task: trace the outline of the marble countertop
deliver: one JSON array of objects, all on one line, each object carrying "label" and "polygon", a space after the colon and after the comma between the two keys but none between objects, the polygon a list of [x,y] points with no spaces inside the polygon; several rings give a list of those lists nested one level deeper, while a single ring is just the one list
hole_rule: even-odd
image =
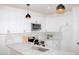
[{"label": "marble countertop", "polygon": [[21,54],[24,55],[73,55],[73,53],[69,52],[65,52],[60,50],[50,49],[46,47],[43,47],[49,49],[49,50],[44,52],[31,48],[36,46],[32,44],[26,44],[18,43],[14,43],[16,44],[11,44],[7,45],[7,47],[15,50]]}]

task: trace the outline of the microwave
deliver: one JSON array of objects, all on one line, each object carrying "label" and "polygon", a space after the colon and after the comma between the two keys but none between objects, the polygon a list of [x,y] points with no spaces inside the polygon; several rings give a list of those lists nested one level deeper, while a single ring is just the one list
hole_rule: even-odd
[{"label": "microwave", "polygon": [[32,23],[31,26],[32,31],[41,30],[41,24],[38,24]]}]

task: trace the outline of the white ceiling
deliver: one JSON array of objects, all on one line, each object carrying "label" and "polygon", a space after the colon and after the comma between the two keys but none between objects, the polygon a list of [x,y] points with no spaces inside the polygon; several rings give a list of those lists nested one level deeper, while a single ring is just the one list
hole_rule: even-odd
[{"label": "white ceiling", "polygon": [[[30,10],[38,12],[45,14],[55,14],[56,12],[56,8],[58,4],[31,4],[30,6]],[[4,4],[7,6],[15,7],[16,8],[27,9],[27,8],[26,4]],[[79,6],[78,4],[66,4],[64,5],[66,9],[65,12],[71,11],[74,6]]]}]

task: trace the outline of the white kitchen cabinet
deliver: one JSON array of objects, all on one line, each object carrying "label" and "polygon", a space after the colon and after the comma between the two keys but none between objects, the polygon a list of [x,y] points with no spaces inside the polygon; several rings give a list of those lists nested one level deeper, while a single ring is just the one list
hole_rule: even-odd
[{"label": "white kitchen cabinet", "polygon": [[46,23],[46,31],[49,32],[58,32],[58,25],[59,25],[55,19],[51,17],[52,18],[47,18]]},{"label": "white kitchen cabinet", "polygon": [[8,54],[9,51],[7,47],[6,46],[6,35],[2,34],[4,35],[0,35],[0,55],[4,55]]},{"label": "white kitchen cabinet", "polygon": [[79,44],[77,44],[79,41],[79,7],[74,7],[73,10],[73,18],[74,16],[73,21],[73,48],[74,52],[78,53],[79,55]]},{"label": "white kitchen cabinet", "polygon": [[52,16],[48,16],[46,20],[46,30],[49,32],[59,32],[60,31],[60,27],[64,26],[65,24],[73,22],[71,20],[72,16],[71,18],[71,13],[65,13],[67,14],[63,14],[59,15],[57,14],[53,16],[52,14]]},{"label": "white kitchen cabinet", "polygon": [[61,32],[62,34],[62,38],[60,42],[61,42],[61,48],[62,50],[71,51],[72,49],[72,45],[73,41],[72,37],[73,33],[73,26],[72,28],[73,24],[72,26],[73,21],[72,10],[71,12],[64,14],[60,15],[50,16],[47,18],[46,24],[46,28],[48,32]]},{"label": "white kitchen cabinet", "polygon": [[73,31],[72,28],[73,30],[72,25],[66,25],[68,26],[64,26],[62,29],[62,36],[61,45],[61,49],[67,51],[72,52],[73,47],[72,43],[73,45],[73,39],[72,41],[73,37],[72,39],[73,35]]},{"label": "white kitchen cabinet", "polygon": [[36,20],[38,24],[39,22],[42,26],[41,32],[44,32],[46,27],[45,28],[45,23],[46,19],[45,21],[46,16],[40,13],[34,12],[32,10],[31,14],[32,18],[31,19],[27,19],[25,18],[26,12],[25,10],[17,8],[6,6],[4,6],[0,5],[0,33],[5,34],[7,33],[7,30],[10,30],[11,33],[23,33],[25,29],[26,32],[31,32],[31,24],[32,22],[36,22]]}]

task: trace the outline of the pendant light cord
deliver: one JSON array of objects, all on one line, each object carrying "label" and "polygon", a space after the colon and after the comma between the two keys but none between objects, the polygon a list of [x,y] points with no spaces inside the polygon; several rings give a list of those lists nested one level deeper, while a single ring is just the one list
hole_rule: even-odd
[{"label": "pendant light cord", "polygon": [[29,8],[30,4],[28,5],[27,3],[27,12],[29,15]]}]

